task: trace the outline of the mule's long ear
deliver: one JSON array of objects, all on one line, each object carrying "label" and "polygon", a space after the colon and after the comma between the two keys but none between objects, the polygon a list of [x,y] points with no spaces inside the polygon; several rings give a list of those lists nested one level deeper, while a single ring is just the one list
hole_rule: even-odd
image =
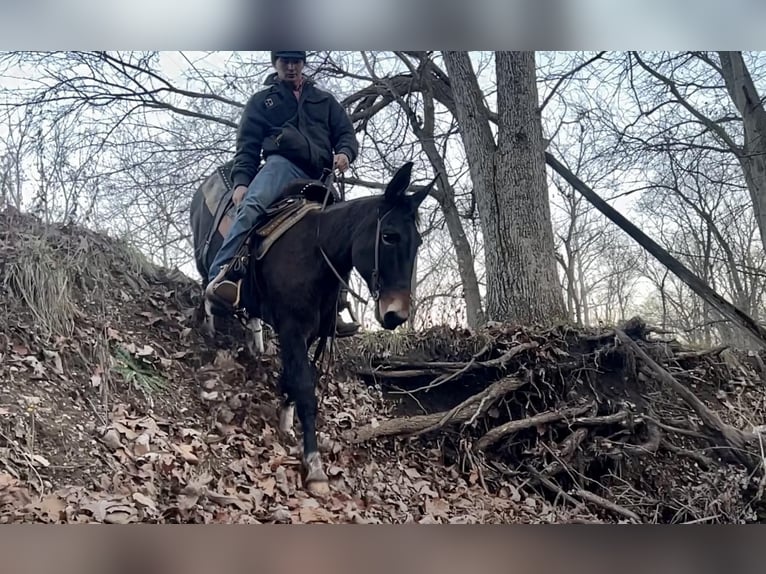
[{"label": "mule's long ear", "polygon": [[439,177],[438,173],[435,178],[426,186],[409,197],[411,208],[415,211],[417,210],[422,202],[429,193],[435,184]]},{"label": "mule's long ear", "polygon": [[404,193],[409,186],[411,178],[411,174],[413,166],[413,162],[407,162],[399,168],[385,189],[385,201],[389,203],[395,203]]}]

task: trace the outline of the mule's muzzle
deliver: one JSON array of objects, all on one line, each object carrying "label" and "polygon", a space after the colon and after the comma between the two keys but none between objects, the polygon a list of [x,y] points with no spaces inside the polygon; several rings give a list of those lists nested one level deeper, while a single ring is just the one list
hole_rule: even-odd
[{"label": "mule's muzzle", "polygon": [[409,290],[403,290],[381,294],[375,311],[376,319],[385,329],[392,330],[399,326],[408,320],[410,313],[410,306],[411,298]]}]

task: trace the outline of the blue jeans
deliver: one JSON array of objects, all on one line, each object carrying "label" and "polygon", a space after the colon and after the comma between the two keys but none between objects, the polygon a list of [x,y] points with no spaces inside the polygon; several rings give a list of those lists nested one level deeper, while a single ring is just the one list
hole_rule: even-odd
[{"label": "blue jeans", "polygon": [[213,280],[219,272],[221,268],[233,258],[245,235],[256,225],[261,223],[266,210],[277,198],[287,183],[295,179],[309,177],[304,171],[287,159],[278,155],[270,155],[264,165],[249,185],[246,193],[236,212],[235,220],[229,232],[215,258],[209,270],[209,281]]}]

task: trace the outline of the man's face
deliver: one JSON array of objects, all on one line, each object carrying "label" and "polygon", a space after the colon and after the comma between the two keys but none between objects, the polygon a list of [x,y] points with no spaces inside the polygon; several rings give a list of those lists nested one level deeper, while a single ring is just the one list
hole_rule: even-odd
[{"label": "man's face", "polygon": [[286,58],[278,57],[275,64],[279,80],[295,83],[300,79],[304,64],[303,60],[296,58]]}]

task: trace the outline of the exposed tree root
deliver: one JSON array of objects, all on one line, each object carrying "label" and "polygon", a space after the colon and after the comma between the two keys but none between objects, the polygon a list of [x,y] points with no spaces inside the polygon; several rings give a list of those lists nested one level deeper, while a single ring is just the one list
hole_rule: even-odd
[{"label": "exposed tree root", "polygon": [[730,447],[732,456],[747,466],[750,470],[754,470],[760,462],[757,458],[748,455],[748,448],[757,443],[757,437],[751,433],[746,433],[723,422],[718,415],[711,410],[690,390],[679,382],[663,368],[658,364],[634,341],[622,330],[616,329],[616,333],[621,342],[626,345],[645,362],[659,381],[671,387],[694,411],[699,417],[707,428],[720,435],[721,439]]},{"label": "exposed tree root", "polygon": [[[346,346],[347,357],[369,357],[361,366],[357,359],[341,360],[355,375],[380,386],[386,396],[397,399],[395,416],[349,430],[345,437],[356,443],[397,437],[416,438],[440,449],[447,462],[452,461],[487,488],[502,489],[508,480],[521,481],[527,488],[579,510],[585,507],[612,519],[634,522],[751,522],[759,511],[766,514],[760,484],[765,483],[759,437],[748,428],[761,422],[757,416],[731,408],[749,401],[756,410],[766,399],[762,383],[763,358],[749,356],[724,346],[711,349],[686,349],[676,341],[651,339],[650,333],[659,331],[635,317],[622,326],[600,331],[561,328],[542,331],[496,324],[478,333],[452,332],[437,336],[418,335],[408,342],[397,340],[397,353],[388,352],[379,337],[373,349]],[[415,407],[426,414],[410,414]]]}]

